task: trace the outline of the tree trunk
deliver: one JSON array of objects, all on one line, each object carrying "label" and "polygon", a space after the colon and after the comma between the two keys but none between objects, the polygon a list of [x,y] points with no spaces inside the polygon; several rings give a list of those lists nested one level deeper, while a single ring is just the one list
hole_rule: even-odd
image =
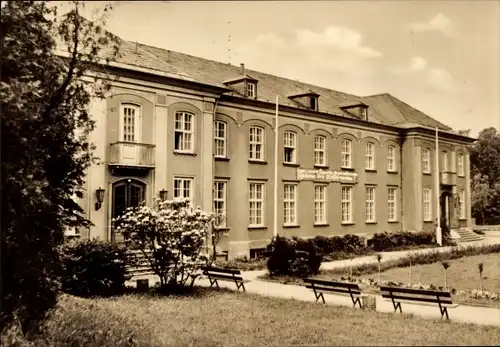
[{"label": "tree trunk", "polygon": [[412,284],[412,264],[410,259],[409,275],[409,285],[411,288]]},{"label": "tree trunk", "polygon": [[480,283],[481,291],[484,292],[483,283],[482,278],[482,274],[480,274]]},{"label": "tree trunk", "polygon": [[447,289],[448,288],[447,283],[447,270],[445,270],[445,289]]},{"label": "tree trunk", "polygon": [[379,281],[379,286],[381,282],[381,270],[380,261],[378,264]]}]

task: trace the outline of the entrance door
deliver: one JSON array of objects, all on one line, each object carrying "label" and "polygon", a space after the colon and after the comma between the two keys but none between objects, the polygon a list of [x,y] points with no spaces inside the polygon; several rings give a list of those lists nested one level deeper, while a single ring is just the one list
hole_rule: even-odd
[{"label": "entrance door", "polygon": [[[124,214],[127,208],[132,207],[138,207],[145,199],[145,185],[141,182],[129,179],[113,184],[113,206],[112,217],[116,218]],[[119,241],[123,240],[123,235],[115,235],[114,230],[112,233],[112,239],[115,241]]]}]

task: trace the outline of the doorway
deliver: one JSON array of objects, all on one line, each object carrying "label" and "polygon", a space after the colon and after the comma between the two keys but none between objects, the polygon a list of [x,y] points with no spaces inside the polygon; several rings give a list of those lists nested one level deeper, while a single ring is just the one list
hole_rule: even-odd
[{"label": "doorway", "polygon": [[[132,207],[138,207],[145,199],[145,191],[146,185],[139,181],[131,179],[125,179],[113,184],[112,195],[112,218],[116,218],[124,214],[127,208]],[[119,242],[123,240],[123,236],[115,233],[113,227],[111,235],[112,241],[115,241]]]}]

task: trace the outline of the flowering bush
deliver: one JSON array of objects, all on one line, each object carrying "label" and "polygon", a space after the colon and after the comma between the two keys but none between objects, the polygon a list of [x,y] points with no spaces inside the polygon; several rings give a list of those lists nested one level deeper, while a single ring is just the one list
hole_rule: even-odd
[{"label": "flowering bush", "polygon": [[212,213],[207,213],[198,208],[191,207],[186,199],[178,199],[170,201],[158,201],[158,209],[143,206],[127,209],[126,213],[115,220],[118,232],[123,234],[126,246],[129,250],[139,252],[160,279],[160,285],[184,285],[189,278],[203,265],[207,264],[210,258],[208,252],[208,241],[212,231],[215,217]]}]

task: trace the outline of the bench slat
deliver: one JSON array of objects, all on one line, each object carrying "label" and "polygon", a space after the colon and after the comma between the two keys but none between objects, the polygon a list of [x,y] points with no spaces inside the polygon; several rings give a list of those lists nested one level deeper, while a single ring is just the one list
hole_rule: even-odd
[{"label": "bench slat", "polygon": [[215,274],[210,272],[204,271],[203,274],[211,278],[223,280],[232,281],[243,281],[243,278],[240,276],[232,276],[219,274],[215,273]]},{"label": "bench slat", "polygon": [[331,281],[314,279],[312,278],[307,278],[303,281],[307,283],[318,284],[320,285],[334,287],[349,288],[357,290],[360,290],[359,285],[354,283],[342,282]]},{"label": "bench slat", "polygon": [[406,288],[391,287],[387,287],[381,286],[379,291],[385,292],[413,294],[416,295],[422,295],[437,296],[445,298],[451,298],[451,293],[446,291],[439,291],[425,290]]},{"label": "bench slat", "polygon": [[434,303],[438,304],[439,302],[443,304],[452,304],[452,302],[450,299],[438,300],[436,299],[438,298],[424,297],[419,297],[400,295],[396,295],[384,294],[381,296],[385,299],[399,301],[403,300],[410,301],[412,301]]},{"label": "bench slat", "polygon": [[328,295],[328,292],[335,293],[339,293],[348,295],[352,294],[354,296],[359,296],[361,295],[361,291],[353,290],[349,291],[349,289],[342,288],[328,287],[320,287],[307,285],[306,288],[314,290],[318,293],[320,292],[324,292]]},{"label": "bench slat", "polygon": [[202,267],[201,270],[206,271],[213,272],[217,272],[225,274],[228,274],[241,275],[241,271],[239,270],[232,269],[228,269],[209,267]]}]

